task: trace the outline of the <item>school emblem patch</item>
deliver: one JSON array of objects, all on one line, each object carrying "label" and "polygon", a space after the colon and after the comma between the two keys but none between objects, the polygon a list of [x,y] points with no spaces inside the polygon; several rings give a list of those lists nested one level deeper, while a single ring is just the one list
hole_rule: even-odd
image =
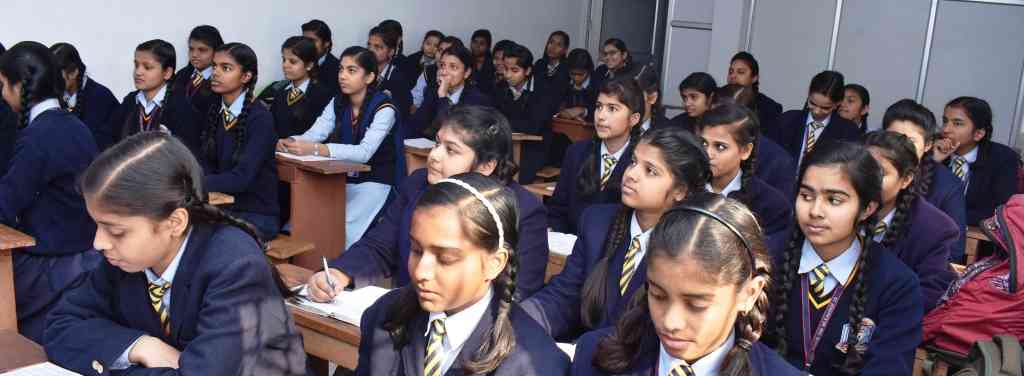
[{"label": "school emblem patch", "polygon": [[[855,337],[856,339],[855,348],[858,352],[863,353],[867,350],[867,345],[870,341],[874,331],[877,327],[875,323],[872,319],[866,317],[863,318],[858,332]],[[843,353],[847,353],[850,334],[850,327],[848,322],[843,327],[840,341],[836,344],[836,348]]]}]

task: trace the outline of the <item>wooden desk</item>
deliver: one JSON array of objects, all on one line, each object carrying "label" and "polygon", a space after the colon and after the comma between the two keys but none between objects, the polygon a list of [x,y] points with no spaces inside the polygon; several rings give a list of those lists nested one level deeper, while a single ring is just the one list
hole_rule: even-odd
[{"label": "wooden desk", "polygon": [[42,347],[28,339],[20,335],[14,330],[0,330],[0,348],[4,349],[0,353],[0,373],[40,363],[46,362],[47,358]]},{"label": "wooden desk", "polygon": [[594,137],[596,131],[593,124],[588,123],[576,120],[565,119],[554,117],[551,122],[552,130],[555,132],[564,134],[574,142],[591,139]]},{"label": "wooden desk", "polygon": [[224,193],[216,192],[210,192],[208,196],[209,201],[211,205],[218,206],[234,204],[235,200],[233,196]]},{"label": "wooden desk", "polygon": [[[333,362],[344,368],[354,369],[358,363],[358,349],[360,338],[360,329],[353,325],[338,320],[327,318],[289,306],[289,310],[297,326],[302,333],[305,351],[310,355],[308,363],[313,370],[315,375],[327,375],[329,371],[327,361]],[[287,286],[292,288],[307,282],[314,272],[296,265],[286,264],[278,264],[276,268]]]},{"label": "wooden desk", "polygon": [[366,172],[370,170],[369,166],[338,161],[299,161],[278,155],[277,160],[279,179],[290,184],[291,192],[291,233],[293,237],[314,243],[316,247],[312,252],[307,252],[295,257],[294,263],[310,269],[315,269],[322,263],[321,257],[326,256],[329,260],[339,256],[345,246],[345,215],[347,174],[351,172]]},{"label": "wooden desk", "polygon": [[553,196],[554,188],[557,183],[555,182],[548,182],[544,183],[538,183],[530,184],[523,187],[537,197],[543,202],[544,198]]},{"label": "wooden desk", "polygon": [[980,228],[973,226],[968,226],[965,247],[965,265],[971,265],[977,258],[977,249],[980,241],[991,241]]},{"label": "wooden desk", "polygon": [[[405,151],[407,170],[407,175],[418,169],[426,167],[427,158],[431,149],[413,147],[405,144]],[[518,165],[520,164],[522,152],[522,143],[527,142],[542,141],[544,137],[521,133],[512,133],[513,148],[512,152],[513,156],[513,161]]]},{"label": "wooden desk", "polygon": [[0,302],[4,302],[3,307],[0,311],[0,331],[10,330],[16,332],[17,330],[17,318],[14,285],[14,278],[12,252],[20,248],[30,247],[35,245],[35,240],[29,236],[4,225],[0,225]]}]

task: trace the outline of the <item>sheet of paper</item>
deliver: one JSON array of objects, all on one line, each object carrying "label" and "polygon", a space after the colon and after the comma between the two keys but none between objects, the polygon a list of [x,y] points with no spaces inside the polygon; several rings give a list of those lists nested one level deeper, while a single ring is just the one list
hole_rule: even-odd
[{"label": "sheet of paper", "polygon": [[548,242],[550,251],[560,255],[567,256],[571,254],[575,243],[577,239],[576,235],[554,232],[548,232]]},{"label": "sheet of paper", "polygon": [[46,362],[14,370],[3,374],[6,376],[82,376],[79,374],[62,368],[52,363]]},{"label": "sheet of paper", "polygon": [[308,297],[308,290],[304,287],[299,293],[300,299],[294,299],[295,305],[302,309],[305,309],[311,312],[340,320],[353,325],[359,326],[363,312],[367,309],[382,296],[390,290],[375,286],[369,286],[350,291],[345,291],[338,295],[332,303],[318,303],[305,298]]},{"label": "sheet of paper", "polygon": [[568,355],[571,361],[573,360],[576,346],[574,343],[565,343],[559,342],[555,344],[559,347],[558,348],[560,349]]},{"label": "sheet of paper", "polygon": [[332,159],[327,157],[308,155],[310,156],[301,156],[289,153],[281,152],[276,152],[276,154],[289,159],[307,162],[316,161],[327,161]]},{"label": "sheet of paper", "polygon": [[417,138],[413,139],[408,139],[403,142],[407,146],[420,149],[428,149],[433,148],[436,143],[434,141],[424,138]]}]

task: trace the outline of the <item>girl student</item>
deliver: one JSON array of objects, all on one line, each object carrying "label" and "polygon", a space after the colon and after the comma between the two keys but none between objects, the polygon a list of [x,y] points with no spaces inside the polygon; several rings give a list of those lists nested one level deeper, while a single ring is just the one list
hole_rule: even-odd
[{"label": "girl student", "polygon": [[406,72],[402,70],[403,65],[394,60],[398,50],[400,35],[393,32],[389,32],[380,25],[371,29],[368,36],[367,47],[376,57],[378,70],[376,73],[375,90],[387,94],[396,108],[402,109],[395,115],[403,119],[413,105],[408,83],[411,79],[406,77]]},{"label": "girl student", "polygon": [[410,235],[412,247],[408,265],[413,283],[384,295],[362,315],[357,375],[376,375],[437,376],[445,374],[529,375],[567,375],[569,370],[569,359],[544,332],[518,305],[516,279],[521,262],[513,245],[518,239],[516,194],[500,182],[476,173],[464,173],[441,180],[428,188],[416,201]]},{"label": "girl student", "polygon": [[518,44],[510,40],[505,39],[495,43],[491,53],[493,64],[495,67],[495,74],[493,79],[495,87],[497,88],[506,84],[505,73],[506,68],[504,61],[504,57],[506,50]]},{"label": "girl student", "polygon": [[794,208],[797,225],[785,250],[774,256],[773,290],[770,297],[771,312],[765,334],[765,343],[774,344],[775,349],[792,364],[803,371],[818,375],[904,375],[910,373],[915,349],[920,342],[923,306],[919,281],[913,271],[900,262],[894,253],[877,251],[870,233],[878,221],[877,210],[882,200],[882,179],[881,168],[866,148],[858,144],[839,142],[813,151],[801,167],[798,194]]},{"label": "girl student", "polygon": [[759,143],[760,134],[758,120],[754,113],[737,104],[731,103],[724,103],[704,113],[697,129],[697,133],[702,140],[710,162],[712,177],[707,186],[708,191],[736,199],[749,207],[756,215],[763,227],[765,242],[770,250],[776,251],[782,249],[789,235],[792,215],[791,201],[784,194],[761,179],[757,174],[758,164],[756,147]]},{"label": "girl student", "polygon": [[478,87],[481,92],[490,97],[494,97],[496,88],[496,82],[491,79],[496,76],[496,69],[491,55],[492,35],[488,29],[477,29],[472,35],[470,39],[470,48],[473,59],[471,81]]},{"label": "girl student", "polygon": [[[538,171],[544,167],[550,159],[549,154],[553,141],[553,133],[548,123],[555,112],[556,108],[551,98],[537,88],[532,69],[533,58],[528,48],[520,45],[514,45],[507,48],[504,53],[505,83],[498,88],[495,94],[495,105],[509,120],[513,131],[543,137],[542,141],[526,143],[523,148],[518,179],[521,184],[529,184],[533,182]],[[564,154],[564,150],[559,155]]]},{"label": "girl student", "polygon": [[203,128],[193,124],[204,118],[187,101],[182,93],[174,91],[174,77],[176,54],[173,46],[165,41],[157,39],[141,43],[136,47],[133,62],[134,66],[133,79],[136,90],[126,95],[111,117],[111,129],[115,132],[113,142],[116,143],[137,133],[151,131],[164,131],[176,136],[196,154],[201,148],[201,133]]},{"label": "girl student", "polygon": [[174,77],[174,92],[183,93],[187,102],[193,106],[199,113],[204,115],[211,111],[215,110],[219,107],[218,96],[211,88],[211,79],[213,72],[213,59],[215,50],[225,43],[218,29],[209,25],[200,25],[191,30],[188,41],[189,64],[177,72]]},{"label": "girl student", "polygon": [[333,46],[331,29],[323,20],[313,19],[301,25],[302,35],[313,40],[318,53],[317,68],[317,72],[316,76],[322,79],[324,84],[330,91],[331,95],[336,95],[339,90],[337,79],[340,69],[340,60],[332,55],[332,50]]},{"label": "girl student", "polygon": [[13,254],[15,299],[19,332],[35,342],[42,342],[46,318],[65,288],[99,261],[99,255],[92,251],[90,238],[97,227],[88,217],[82,195],[74,186],[78,176],[96,156],[97,148],[88,127],[75,116],[61,108],[60,99],[66,88],[49,48],[36,42],[20,42],[0,56],[0,83],[4,100],[18,116],[20,130],[6,174],[0,180],[0,222],[35,238],[36,246],[21,249]]},{"label": "girl student", "polygon": [[[415,171],[403,180],[397,199],[391,202],[378,223],[338,258],[331,261],[331,274],[337,289],[332,291],[326,284],[321,272],[310,278],[312,298],[318,300],[328,300],[347,286],[363,287],[381,278],[393,278],[393,286],[403,286],[410,283],[410,270],[406,267],[410,256],[409,230],[413,219],[413,209],[417,198],[430,186],[453,175],[472,171],[489,176],[504,183],[515,193],[518,206],[519,232],[542,235],[547,227],[545,207],[540,200],[513,180],[517,168],[511,160],[512,147],[511,130],[506,118],[493,108],[480,106],[461,106],[454,109],[442,124],[437,137],[438,142],[428,156],[426,168]],[[515,245],[520,265],[516,282],[521,299],[530,296],[543,285],[549,250],[546,236],[522,237]]]},{"label": "girl student", "polygon": [[614,38],[610,38],[602,45],[601,54],[602,65],[597,68],[594,74],[598,81],[598,88],[605,81],[621,78],[626,78],[631,79],[635,77],[637,72],[637,68],[633,62],[633,58],[625,43],[620,39]]},{"label": "girl student", "polygon": [[996,207],[1006,202],[1016,191],[1016,172],[1020,167],[1019,155],[1006,145],[991,140],[993,129],[991,108],[985,100],[974,97],[959,97],[950,101],[944,108],[942,134],[933,151],[933,157],[938,163],[943,163],[961,180],[965,182],[966,222],[968,226],[977,226],[981,220],[993,216]]},{"label": "girl student", "polygon": [[633,80],[623,80],[619,82],[607,82],[601,88],[597,97],[595,113],[595,135],[593,139],[576,142],[567,149],[562,165],[562,170],[552,195],[547,202],[549,212],[548,221],[552,231],[576,234],[583,230],[580,226],[581,214],[587,206],[600,203],[620,203],[623,171],[631,164],[635,143],[643,132],[639,125],[643,117],[644,105],[643,92]]},{"label": "girl student", "polygon": [[779,118],[776,129],[763,129],[765,135],[776,140],[797,162],[797,166],[818,145],[824,145],[836,141],[846,141],[855,142],[859,140],[862,134],[854,123],[839,116],[836,111],[844,96],[844,79],[841,73],[833,71],[822,71],[813,77],[809,86],[805,108],[801,110],[789,110]]},{"label": "girl student", "polygon": [[312,155],[370,165],[370,172],[358,174],[349,178],[347,186],[346,227],[346,249],[362,236],[382,207],[401,173],[396,167],[396,141],[398,112],[390,97],[385,93],[377,90],[376,82],[378,78],[377,59],[371,50],[353,45],[341,53],[340,94],[329,102],[311,128],[302,134],[281,139],[277,144],[277,150],[298,155]]},{"label": "girl student", "polygon": [[877,215],[880,219],[872,230],[873,242],[880,248],[887,248],[916,273],[921,284],[925,313],[933,309],[955,276],[948,266],[951,251],[961,235],[958,226],[954,221],[915,192],[913,182],[916,177],[919,164],[913,143],[905,136],[896,132],[876,131],[868,134],[864,142],[882,169],[882,196]]},{"label": "girl student", "polygon": [[[634,307],[619,320],[617,325],[584,335],[577,344],[572,375],[599,375],[622,374],[641,376],[712,375],[801,375],[774,351],[759,341],[768,313],[768,296],[771,264],[757,220],[752,212],[738,201],[711,194],[698,194],[666,213],[652,231],[648,246],[650,253],[646,259],[647,283],[637,294]],[[696,278],[679,278],[682,274]]]},{"label": "girl student", "polygon": [[674,127],[662,127],[647,132],[637,141],[632,162],[623,175],[621,204],[597,204],[586,209],[582,218],[579,236],[562,272],[556,276],[540,291],[521,305],[554,339],[573,340],[586,330],[598,329],[614,325],[631,305],[635,294],[646,286],[648,241],[652,228],[660,221],[664,213],[695,192],[704,192],[704,186],[710,177],[708,159],[698,140],[690,132]]},{"label": "girl student", "polygon": [[568,88],[569,84],[569,71],[566,59],[570,44],[570,39],[568,34],[560,29],[551,33],[548,38],[545,45],[545,54],[534,63],[532,71],[536,80],[537,91],[553,98],[560,99]]},{"label": "girl student", "polygon": [[244,374],[253,369],[272,375],[304,375],[305,357],[301,339],[288,314],[282,298],[289,293],[265,257],[253,227],[207,203],[201,169],[192,154],[179,140],[161,132],[148,132],[128,138],[102,154],[84,173],[80,184],[90,214],[98,225],[93,244],[107,258],[85,280],[69,289],[50,317],[44,345],[51,360],[78,373],[107,375],[118,370],[134,374],[160,375],[197,374]]},{"label": "girl student", "polygon": [[691,130],[695,130],[697,125],[700,121],[701,116],[712,107],[712,104],[715,100],[715,92],[718,87],[714,79],[710,74],[703,72],[696,72],[689,75],[680,82],[678,88],[685,112],[673,119],[673,123]]},{"label": "girl student", "polygon": [[438,76],[441,57],[444,51],[454,45],[458,45],[462,46],[463,42],[457,37],[449,35],[443,38],[438,46],[437,56],[434,64],[426,66],[417,79],[411,91],[411,95],[413,99],[413,104],[414,108],[411,112],[413,115],[421,107],[425,98],[425,93],[436,90],[439,83]]},{"label": "girl student", "polygon": [[955,221],[958,225],[960,232],[959,240],[952,246],[950,260],[959,262],[964,254],[966,235],[966,205],[964,197],[965,182],[959,179],[947,168],[941,165],[932,158],[933,149],[938,130],[934,114],[926,107],[910,99],[903,99],[890,106],[883,115],[882,129],[902,134],[914,144],[916,153],[920,163],[914,176],[914,188],[915,192]]},{"label": "girl student", "polygon": [[659,75],[652,69],[647,69],[642,72],[636,77],[636,81],[644,93],[644,117],[640,125],[641,129],[646,132],[652,128],[662,126],[668,124],[669,120],[664,115],[664,109],[662,105],[662,99]]},{"label": "girl student", "polygon": [[758,62],[750,52],[742,51],[737,53],[731,58],[727,76],[727,83],[752,87],[756,94],[756,106],[750,107],[752,109],[756,109],[763,130],[771,130],[777,128],[777,122],[783,111],[782,105],[760,91],[759,84],[760,73]]},{"label": "girl student", "polygon": [[866,88],[858,84],[847,84],[844,88],[844,96],[837,113],[842,117],[852,122],[857,126],[861,133],[866,133],[869,129],[867,120],[870,109],[870,94]]},{"label": "girl student", "polygon": [[598,88],[591,78],[594,71],[593,59],[587,50],[577,48],[570,52],[567,59],[567,64],[571,81],[565,96],[562,100],[560,111],[557,116],[561,118],[578,120],[592,123]]},{"label": "girl student", "polygon": [[441,40],[445,38],[444,34],[437,30],[430,30],[425,34],[419,51],[409,56],[406,60],[406,65],[402,68],[407,74],[406,78],[410,80],[407,84],[411,89],[414,86],[418,77],[423,73],[424,69],[428,66],[434,65],[439,57]]},{"label": "girl student", "polygon": [[204,183],[209,192],[221,192],[233,195],[236,199],[229,210],[232,214],[254,225],[263,241],[269,241],[275,238],[280,230],[278,194],[278,178],[274,153],[276,138],[273,115],[254,98],[254,90],[258,77],[257,57],[251,48],[241,43],[229,43],[217,48],[214,57],[214,73],[211,79],[211,89],[220,96],[220,106],[209,113],[200,159],[205,171]]},{"label": "girl student", "polygon": [[441,52],[441,59],[437,65],[438,69],[435,87],[425,91],[423,103],[412,117],[410,135],[418,135],[432,138],[435,133],[439,122],[450,110],[454,105],[479,105],[490,106],[492,102],[491,97],[482,92],[470,79],[473,73],[473,59],[469,50],[463,46],[454,43]]},{"label": "girl student", "polygon": [[277,136],[283,138],[302,134],[309,130],[332,98],[331,89],[322,81],[337,81],[337,77],[319,77],[317,66],[317,50],[312,39],[300,36],[294,36],[285,40],[281,47],[282,61],[282,70],[287,83],[279,95],[275,95],[269,108],[274,117],[274,122]]},{"label": "girl student", "polygon": [[116,98],[107,87],[87,75],[86,66],[76,48],[68,43],[57,43],[50,47],[58,67],[61,71],[65,82],[65,89],[63,95],[64,102],[68,111],[74,114],[88,126],[92,133],[98,147],[102,150],[112,145],[116,129],[110,129],[110,118],[119,104]]},{"label": "girl student", "polygon": [[[763,132],[759,131],[755,146],[754,157],[757,161],[756,176],[788,198],[795,197],[794,185],[796,178],[796,169],[793,160],[784,149],[772,140],[763,136]],[[715,107],[727,102],[732,102],[745,108],[752,113],[757,114],[756,105],[756,93],[752,87],[735,84],[728,84],[715,91],[715,102],[711,105]]]}]

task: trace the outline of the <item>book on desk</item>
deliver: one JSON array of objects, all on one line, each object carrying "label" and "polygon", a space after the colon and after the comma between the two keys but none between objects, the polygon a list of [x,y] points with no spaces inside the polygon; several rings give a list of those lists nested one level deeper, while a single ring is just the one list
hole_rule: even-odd
[{"label": "book on desk", "polygon": [[375,286],[368,286],[350,291],[344,291],[337,296],[332,303],[319,303],[308,299],[308,289],[303,285],[297,294],[287,300],[287,304],[308,312],[342,321],[358,327],[363,313],[382,296],[391,290]]}]

